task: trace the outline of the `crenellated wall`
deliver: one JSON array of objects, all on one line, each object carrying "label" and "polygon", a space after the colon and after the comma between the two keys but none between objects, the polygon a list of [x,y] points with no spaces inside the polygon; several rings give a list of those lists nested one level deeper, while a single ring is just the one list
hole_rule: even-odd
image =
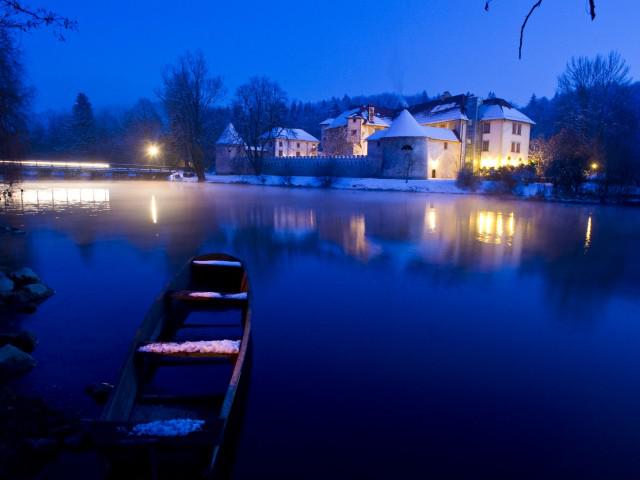
[{"label": "crenellated wall", "polygon": [[[424,138],[396,138],[375,142],[370,142],[368,155],[284,157],[267,157],[263,159],[260,173],[266,175],[328,177],[370,177],[425,179],[430,178],[455,178],[458,170],[460,154],[460,142],[428,141]],[[222,175],[256,175],[255,170],[248,158],[239,155],[240,149],[230,149],[226,147],[220,149],[216,162],[216,173]]]}]

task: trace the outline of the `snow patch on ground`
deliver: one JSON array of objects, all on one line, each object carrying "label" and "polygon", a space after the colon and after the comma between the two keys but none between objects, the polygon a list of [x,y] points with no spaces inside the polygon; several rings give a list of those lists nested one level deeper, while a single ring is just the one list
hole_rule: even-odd
[{"label": "snow patch on ground", "polygon": [[197,419],[172,419],[170,420],[160,420],[136,425],[130,430],[130,435],[141,436],[151,436],[170,437],[185,436],[189,434],[203,429],[205,421]]},{"label": "snow patch on ground", "polygon": [[247,300],[247,293],[243,292],[231,294],[232,293],[208,292],[190,292],[187,296],[194,298],[218,298],[222,299],[243,300]]},{"label": "snow patch on ground", "polygon": [[241,262],[234,261],[218,260],[194,260],[193,263],[197,265],[217,266],[234,267],[242,267]]},{"label": "snow patch on ground", "polygon": [[[332,179],[328,187],[322,178],[307,176],[295,176],[287,177],[272,175],[224,175],[206,174],[206,181],[210,183],[289,187],[308,188],[326,188],[342,190],[383,191],[452,194],[493,194],[500,193],[498,182],[487,180],[481,182],[475,192],[457,187],[455,179],[434,179],[412,180],[381,178],[339,177]],[[515,195],[522,198],[550,198],[554,195],[551,183],[533,183],[518,187]],[[192,178],[181,178],[177,175],[171,180],[184,181],[197,181]]]},{"label": "snow patch on ground", "polygon": [[214,341],[190,341],[179,343],[170,342],[156,343],[150,343],[139,348],[140,352],[148,353],[165,354],[195,353],[226,354],[239,354],[241,340],[216,340]]}]

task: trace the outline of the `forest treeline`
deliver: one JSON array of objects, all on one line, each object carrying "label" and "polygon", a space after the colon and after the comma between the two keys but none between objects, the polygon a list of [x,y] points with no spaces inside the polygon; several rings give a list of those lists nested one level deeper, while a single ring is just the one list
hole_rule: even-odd
[{"label": "forest treeline", "polygon": [[[261,146],[270,140],[264,133],[283,128],[302,128],[316,137],[320,136],[320,122],[356,105],[372,104],[390,109],[424,102],[438,97],[425,91],[410,95],[391,93],[336,97],[314,102],[305,102],[293,99],[274,81],[264,77],[253,77],[233,91],[228,91],[221,76],[211,72],[202,53],[187,53],[168,65],[158,76],[159,89],[153,96],[141,98],[128,108],[95,108],[86,93],[78,92],[75,102],[66,109],[35,114],[30,107],[34,93],[29,87],[21,61],[21,54],[10,34],[0,28],[0,158],[48,157],[97,159],[117,163],[159,163],[177,165],[194,169],[200,178],[204,178],[204,172],[215,165],[215,142],[228,122],[233,122],[252,155],[261,155]],[[631,81],[628,63],[616,52],[591,58],[581,57],[569,59],[564,72],[559,74],[556,92],[552,98],[532,96],[528,104],[518,107],[534,120],[530,157],[538,176],[548,177],[567,190],[574,190],[589,177],[597,173],[607,184],[640,184],[640,83]],[[161,146],[161,155],[148,158],[148,144]]]}]

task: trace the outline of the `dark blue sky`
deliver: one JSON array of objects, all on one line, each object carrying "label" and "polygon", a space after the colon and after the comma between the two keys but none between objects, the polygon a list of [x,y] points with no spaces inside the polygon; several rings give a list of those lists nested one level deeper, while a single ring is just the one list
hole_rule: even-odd
[{"label": "dark blue sky", "polygon": [[591,55],[616,49],[631,63],[633,77],[640,77],[640,6],[637,0],[600,0],[597,20],[591,23],[586,11],[586,0],[547,1],[535,14],[526,32],[524,59],[516,59],[520,23],[533,0],[493,0],[492,12],[484,13],[483,0],[289,1],[138,1],[111,0],[105,3],[82,0],[58,0],[48,5],[78,20],[80,31],[69,34],[66,42],[60,43],[44,31],[21,36],[31,83],[37,88],[35,109],[70,108],[77,91],[85,91],[96,106],[126,106],[142,96],[155,98],[162,68],[187,49],[201,49],[207,57],[211,71],[224,77],[230,99],[233,89],[252,75],[266,75],[278,81],[293,99],[307,100],[388,91],[411,94],[426,89],[431,95],[447,89],[453,93],[470,91],[483,95],[490,91],[518,102],[526,102],[532,92],[550,96],[555,91],[556,79],[571,55]]}]

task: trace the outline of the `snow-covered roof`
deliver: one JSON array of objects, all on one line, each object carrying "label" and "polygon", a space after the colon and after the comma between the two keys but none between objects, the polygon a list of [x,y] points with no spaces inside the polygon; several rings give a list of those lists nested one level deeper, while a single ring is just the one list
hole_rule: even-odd
[{"label": "snow-covered roof", "polygon": [[390,127],[386,132],[385,138],[406,137],[425,137],[427,136],[425,132],[408,110],[404,109],[393,122]]},{"label": "snow-covered roof", "polygon": [[458,142],[460,141],[456,134],[453,130],[445,128],[441,128],[425,126],[422,126],[426,133],[428,138],[435,140]]},{"label": "snow-covered roof", "polygon": [[336,128],[345,126],[350,118],[360,117],[367,121],[368,124],[378,126],[388,127],[390,124],[390,119],[382,116],[375,112],[372,119],[369,118],[369,112],[368,107],[357,107],[343,112],[330,122],[327,128]]},{"label": "snow-covered roof", "polygon": [[274,128],[271,133],[271,137],[275,139],[297,140],[302,141],[314,142],[319,143],[319,140],[307,132],[301,129],[287,128]]},{"label": "snow-covered roof", "polygon": [[485,104],[480,107],[480,120],[508,120],[532,124],[536,123],[526,115],[518,110],[501,103],[496,103],[494,104]]},{"label": "snow-covered roof", "polygon": [[451,96],[444,96],[439,99],[412,106],[409,110],[415,117],[417,122],[422,125],[440,123],[449,121],[468,120],[466,113],[466,107],[468,99],[466,94]]},{"label": "snow-covered roof", "polygon": [[219,138],[216,143],[222,145],[240,145],[244,144],[242,139],[236,130],[232,123],[229,123]]},{"label": "snow-covered roof", "polygon": [[376,132],[366,138],[365,141],[373,141],[378,140],[385,137],[387,132],[387,129],[383,129]]},{"label": "snow-covered roof", "polygon": [[459,142],[457,135],[451,129],[423,126],[419,125],[415,118],[406,110],[403,110],[393,122],[390,128],[376,132],[368,137],[365,141],[375,141],[384,138],[398,138],[402,137],[427,138],[444,141]]},{"label": "snow-covered roof", "polygon": [[322,126],[329,125],[333,122],[334,118],[330,118],[332,117],[326,119],[319,124]]},{"label": "snow-covered roof", "polygon": [[445,111],[440,111],[436,113],[426,112],[418,113],[414,115],[419,124],[432,124],[446,122],[451,121],[464,120],[468,120],[468,117],[460,109],[456,108]]}]

